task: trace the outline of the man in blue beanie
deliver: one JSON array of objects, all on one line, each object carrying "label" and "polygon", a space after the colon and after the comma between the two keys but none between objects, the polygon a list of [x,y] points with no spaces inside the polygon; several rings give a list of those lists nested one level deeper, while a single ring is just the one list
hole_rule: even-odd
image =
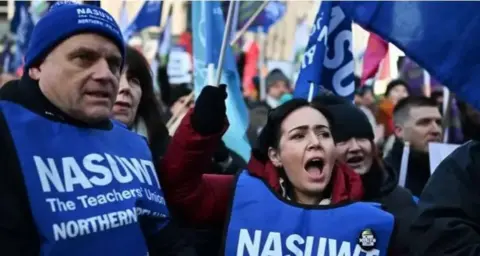
[{"label": "man in blue beanie", "polygon": [[125,45],[119,27],[111,16],[101,8],[64,1],[60,1],[39,21],[33,31],[28,51],[25,57],[25,72],[21,79],[7,83],[0,91],[0,255],[140,255],[191,255],[185,251],[167,252],[163,244],[166,230],[170,230],[170,217],[157,176],[152,156],[145,139],[131,132],[123,126],[110,120],[111,112],[117,93],[125,55]]}]

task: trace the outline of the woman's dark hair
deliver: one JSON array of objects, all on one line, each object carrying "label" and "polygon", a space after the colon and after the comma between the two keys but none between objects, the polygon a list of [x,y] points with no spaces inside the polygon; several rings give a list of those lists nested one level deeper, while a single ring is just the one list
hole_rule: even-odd
[{"label": "woman's dark hair", "polygon": [[278,145],[281,135],[281,125],[285,118],[290,115],[294,111],[303,107],[311,107],[317,110],[325,116],[331,127],[333,127],[333,117],[329,111],[318,104],[310,104],[306,99],[295,98],[285,103],[274,109],[270,110],[268,115],[267,122],[260,134],[258,138],[256,147],[252,151],[255,158],[265,163],[268,159],[268,150],[271,146],[275,148],[279,146]]},{"label": "woman's dark hair", "polygon": [[161,106],[153,90],[153,77],[148,62],[142,54],[134,48],[127,46],[126,53],[126,61],[125,65],[126,67],[127,77],[134,77],[138,79],[142,92],[142,94],[134,122],[134,126],[137,126],[142,119],[145,124],[150,143],[155,145],[164,148],[168,135],[168,131],[162,121],[162,115]]}]

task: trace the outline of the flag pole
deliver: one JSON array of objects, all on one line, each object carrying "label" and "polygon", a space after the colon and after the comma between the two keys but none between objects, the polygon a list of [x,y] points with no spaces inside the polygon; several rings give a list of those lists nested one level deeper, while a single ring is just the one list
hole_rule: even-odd
[{"label": "flag pole", "polygon": [[234,8],[235,5],[233,1],[230,1],[227,17],[224,31],[220,54],[217,66],[216,81],[215,87],[216,86],[220,84],[223,65],[226,49],[228,45],[228,39],[230,34],[232,19]]},{"label": "flag pole", "polygon": [[230,45],[234,45],[245,33],[251,25],[260,14],[265,8],[268,5],[269,1],[270,0],[265,0],[262,4],[250,18],[245,24],[237,33],[235,37],[230,43]]}]

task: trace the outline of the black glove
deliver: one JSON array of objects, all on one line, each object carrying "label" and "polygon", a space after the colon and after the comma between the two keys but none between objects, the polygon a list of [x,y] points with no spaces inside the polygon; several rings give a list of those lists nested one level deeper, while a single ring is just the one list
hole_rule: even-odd
[{"label": "black glove", "polygon": [[213,86],[205,86],[202,90],[199,96],[196,101],[193,113],[191,117],[191,123],[194,130],[202,135],[206,136],[218,133],[222,130],[226,116],[226,109],[225,100],[227,97],[226,88],[226,84],[222,84],[217,87]]}]

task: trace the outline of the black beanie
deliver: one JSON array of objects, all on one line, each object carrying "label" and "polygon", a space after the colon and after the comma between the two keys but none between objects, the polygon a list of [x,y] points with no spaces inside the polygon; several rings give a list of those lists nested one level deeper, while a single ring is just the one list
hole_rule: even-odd
[{"label": "black beanie", "polygon": [[183,84],[178,84],[180,85],[175,85],[170,88],[170,92],[169,99],[167,105],[170,107],[179,99],[184,96],[190,95],[189,94],[193,91],[187,87],[187,86]]},{"label": "black beanie", "polygon": [[335,141],[335,143],[347,141],[351,138],[365,138],[371,141],[374,141],[374,134],[373,129],[366,115],[357,107],[352,103],[338,96],[332,95],[327,96],[322,96],[314,98],[314,104],[319,104],[325,107],[333,116],[334,124],[331,130]]}]

